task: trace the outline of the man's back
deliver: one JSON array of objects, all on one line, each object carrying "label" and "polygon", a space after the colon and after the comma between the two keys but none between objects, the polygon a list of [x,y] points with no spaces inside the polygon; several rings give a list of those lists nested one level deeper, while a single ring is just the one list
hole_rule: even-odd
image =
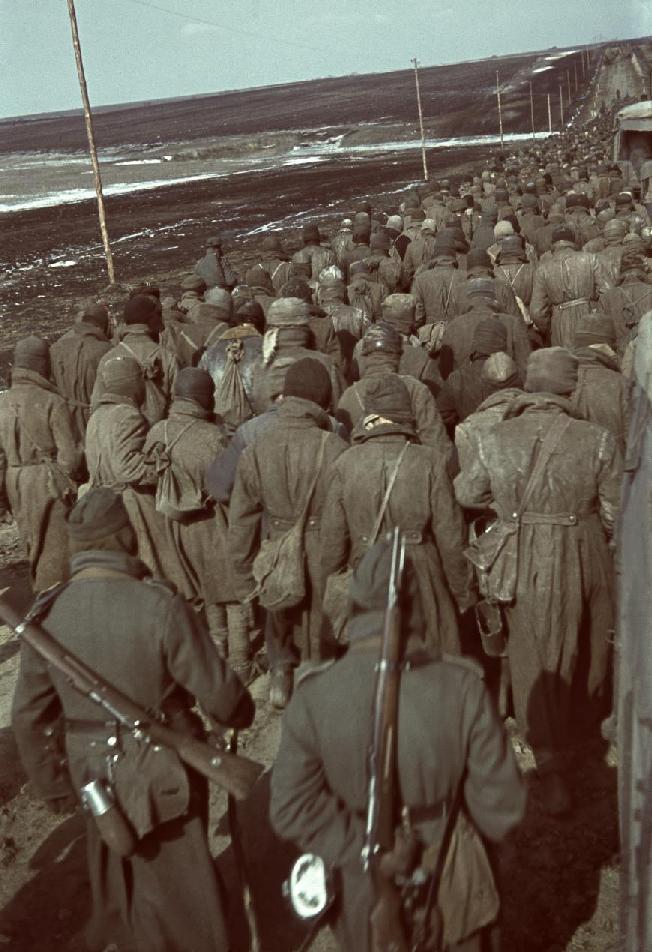
[{"label": "man's back", "polygon": [[102,333],[100,329],[91,324],[80,321],[50,346],[51,372],[59,393],[65,398],[82,439],[90,412],[91,400],[99,363],[104,355],[112,348],[112,344]]}]

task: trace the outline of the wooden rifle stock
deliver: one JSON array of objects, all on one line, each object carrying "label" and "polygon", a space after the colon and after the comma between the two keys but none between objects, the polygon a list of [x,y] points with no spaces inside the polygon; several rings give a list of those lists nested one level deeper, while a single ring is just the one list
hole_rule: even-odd
[{"label": "wooden rifle stock", "polygon": [[99,706],[124,727],[145,742],[166,746],[174,750],[183,762],[223,788],[227,793],[239,800],[245,800],[264,769],[262,765],[245,757],[220,750],[189,735],[181,734],[162,723],[69,652],[41,627],[24,620],[4,599],[0,599],[0,617],[50,665],[64,675],[74,688]]},{"label": "wooden rifle stock", "polygon": [[397,821],[397,737],[401,655],[402,655],[399,596],[404,563],[404,545],[397,527],[393,533],[391,566],[387,606],[376,683],[372,743],[369,760],[370,772],[367,821],[363,859],[372,877],[374,900],[370,920],[373,952],[407,952],[408,946],[403,920],[401,894],[394,881],[383,874],[380,865],[383,854],[394,849]]}]

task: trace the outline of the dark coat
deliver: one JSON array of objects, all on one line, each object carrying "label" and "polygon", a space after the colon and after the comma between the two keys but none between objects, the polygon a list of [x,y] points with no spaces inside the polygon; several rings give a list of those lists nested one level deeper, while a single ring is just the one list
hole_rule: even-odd
[{"label": "dark coat", "polygon": [[[266,535],[273,539],[287,532],[300,516],[317,463],[323,432],[331,427],[326,413],[310,401],[288,396],[281,404],[274,424],[262,430],[240,457],[229,509],[228,549],[231,557],[236,596],[242,601],[253,592],[255,585],[252,572],[253,561]],[[321,584],[319,530],[332,464],[348,445],[333,433],[329,431],[325,440],[323,458],[314,492],[308,508],[305,536],[307,575],[307,594],[300,605],[286,613],[295,645],[303,659],[319,657],[321,632]]]},{"label": "dark coat", "polygon": [[[431,446],[436,452],[438,458],[446,460],[450,458],[452,447],[444,427],[439,410],[430,390],[422,383],[410,375],[400,374],[400,378],[408,391],[414,416],[416,432],[422,444]],[[366,414],[366,396],[368,384],[380,374],[394,373],[392,365],[389,361],[385,366],[381,364],[367,370],[361,380],[355,383],[345,391],[339,402],[336,414],[350,434]]]},{"label": "dark coat", "polygon": [[105,486],[121,494],[137,537],[139,556],[154,577],[175,581],[177,564],[166,536],[164,517],[156,511],[154,495],[157,479],[155,459],[146,457],[144,446],[148,430],[147,423],[139,407],[127,398],[105,393],[89,420],[86,436],[86,452],[90,486]]},{"label": "dark coat", "polygon": [[102,358],[112,347],[111,341],[94,324],[80,321],[50,346],[51,371],[54,382],[59,392],[68,405],[77,433],[79,442],[83,442],[87,423],[90,416],[92,394],[99,364]]},{"label": "dark coat", "polygon": [[72,478],[78,473],[82,457],[68,406],[51,383],[33,371],[16,368],[12,373],[12,386],[0,395],[0,501],[3,509],[8,508],[14,517],[29,560],[32,586],[37,593],[49,587],[65,577],[67,571],[68,549],[66,518],[72,504],[72,494],[75,488]]},{"label": "dark coat", "polygon": [[577,415],[607,429],[613,434],[620,452],[624,456],[629,426],[630,413],[629,409],[630,385],[621,373],[616,360],[600,351],[597,347],[585,347],[574,352],[579,361],[577,385],[571,398],[571,403]]},{"label": "dark coat", "polygon": [[591,302],[597,302],[600,296],[613,286],[607,276],[596,255],[576,251],[569,242],[560,242],[547,259],[539,264],[535,272],[530,311],[533,322],[542,333],[549,334],[552,346],[564,346],[572,349],[575,345],[575,330],[578,320],[591,312]]},{"label": "dark coat", "polygon": [[[193,613],[164,585],[143,581],[144,566],[122,553],[84,552],[73,559],[71,584],[57,597],[42,624],[56,640],[145,709],[174,712],[173,726],[181,732],[204,733],[199,722],[188,713],[196,698],[208,715],[226,726],[245,727],[253,720],[254,706],[248,692],[220,658],[208,634]],[[93,820],[87,819],[88,858],[93,910],[88,936],[90,947],[99,951],[112,941],[147,952],[169,948],[208,952],[228,946],[219,880],[208,848],[206,823],[207,785],[195,775],[191,780],[191,802],[186,815],[159,826],[143,838],[131,859],[123,860],[101,841]],[[108,755],[115,752],[106,741],[116,728],[101,726],[107,715],[23,643],[19,676],[13,703],[13,725],[21,757],[31,779],[43,797],[52,801],[79,792],[82,785],[93,779],[106,779]],[[62,726],[65,717],[67,768],[63,767],[57,744],[44,745],[44,731]],[[98,731],[79,732],[71,721],[95,721]]]},{"label": "dark coat", "polygon": [[618,286],[609,290],[603,295],[602,304],[603,310],[612,317],[616,331],[618,351],[622,353],[630,331],[638,322],[643,315],[652,309],[652,286],[637,276],[630,276],[626,274]]},{"label": "dark coat", "polygon": [[518,571],[515,601],[505,609],[509,632],[508,646],[515,711],[520,730],[534,749],[539,766],[558,769],[563,751],[578,738],[604,702],[613,618],[613,568],[608,546],[618,508],[622,461],[613,436],[606,429],[573,417],[569,401],[549,394],[526,394],[510,406],[507,418],[474,441],[471,460],[455,479],[455,492],[460,505],[473,509],[491,508],[507,521],[517,508],[541,440],[558,414],[568,415],[570,422],[531,497],[518,539]]},{"label": "dark coat", "polygon": [[[408,553],[415,570],[422,605],[426,639],[435,649],[460,654],[459,638],[455,605],[463,612],[473,603],[471,572],[462,552],[466,542],[466,532],[461,512],[455,502],[444,459],[438,458],[430,447],[410,444],[402,460],[384,517],[381,533],[398,525],[407,535]],[[356,442],[337,462],[332,472],[321,532],[321,567],[324,585],[328,576],[349,565],[355,567],[367,550],[390,475],[407,438],[398,425],[386,426],[355,435]]]},{"label": "dark coat", "polygon": [[[341,875],[341,902],[334,926],[341,948],[347,952],[370,952],[369,919],[372,900],[369,880],[362,870],[361,859],[368,792],[368,753],[378,652],[377,638],[364,646],[352,644],[344,657],[325,669],[318,669],[301,680],[284,715],[281,743],[272,774],[270,816],[276,832],[303,850],[317,853]],[[525,792],[510,744],[475,665],[462,659],[439,660],[423,650],[410,651],[410,666],[401,676],[399,709],[398,770],[401,800],[408,807],[433,807],[451,801],[462,777],[465,810],[482,835],[497,842],[521,821],[525,807]],[[442,817],[415,825],[420,842],[440,845],[444,828]]]},{"label": "dark coat", "polygon": [[480,405],[491,393],[493,389],[490,382],[484,379],[482,373],[486,358],[476,359],[470,358],[447,378],[438,396],[437,403],[443,422],[449,432],[454,431],[455,426],[476,410]]},{"label": "dark coat", "polygon": [[[206,502],[205,508],[189,515],[182,521],[164,518],[168,548],[176,557],[178,569],[172,580],[180,593],[189,600],[207,605],[236,601],[229,575],[229,560],[227,554],[227,517],[225,509],[209,500],[205,487],[205,473],[209,464],[226,445],[227,438],[223,428],[210,421],[208,414],[192,400],[174,399],[167,420],[159,422],[148,433],[144,447],[145,456],[149,458],[159,448],[166,453],[173,465],[183,471]],[[166,452],[165,447],[171,445],[171,449]]]},{"label": "dark coat", "polygon": [[465,277],[456,266],[435,266],[422,272],[415,277],[412,287],[412,292],[416,299],[416,315],[417,325],[439,321],[447,322],[460,312],[463,293],[462,288],[465,282]]},{"label": "dark coat", "polygon": [[471,308],[466,312],[457,316],[446,325],[442,336],[439,363],[442,375],[446,379],[453,370],[461,366],[471,355],[475,330],[482,321],[490,317],[497,318],[505,326],[507,333],[507,344],[506,351],[514,360],[523,378],[531,348],[525,323],[521,317],[497,311],[489,302],[475,298]]}]

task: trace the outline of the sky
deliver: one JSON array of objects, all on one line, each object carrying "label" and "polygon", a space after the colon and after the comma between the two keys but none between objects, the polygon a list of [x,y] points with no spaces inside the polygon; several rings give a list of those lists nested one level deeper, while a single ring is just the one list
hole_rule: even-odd
[{"label": "sky", "polygon": [[[413,55],[426,66],[517,52],[652,34],[652,2],[645,0],[497,0],[485,4],[475,0],[213,0],[75,0],[91,105],[101,105],[213,92],[315,78],[407,68]],[[3,77],[0,87],[0,117],[79,108],[80,100],[66,0],[0,0],[0,59]]]}]

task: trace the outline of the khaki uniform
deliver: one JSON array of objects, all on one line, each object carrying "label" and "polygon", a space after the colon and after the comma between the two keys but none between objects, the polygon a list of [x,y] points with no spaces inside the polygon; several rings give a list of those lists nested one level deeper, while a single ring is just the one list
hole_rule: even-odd
[{"label": "khaki uniform", "polygon": [[[252,572],[253,562],[263,537],[277,538],[289,530],[299,517],[318,461],[323,432],[331,428],[327,415],[310,401],[288,396],[280,405],[275,423],[260,433],[241,455],[229,508],[228,545],[237,597],[242,601],[253,592],[255,585]],[[319,658],[321,649],[322,600],[319,531],[331,465],[346,448],[346,443],[330,431],[325,441],[322,465],[308,510],[305,535],[306,569],[306,595],[302,603],[289,610],[268,613],[268,655],[272,668],[292,665],[299,657],[303,660]]]},{"label": "khaki uniform", "polygon": [[[608,545],[617,513],[622,463],[614,437],[604,428],[572,417],[530,499],[519,530],[516,600],[504,608],[509,632],[508,647],[515,712],[520,731],[534,749],[537,764],[543,769],[560,769],[564,752],[586,735],[601,714],[607,692],[607,675],[613,624],[613,567]],[[493,508],[503,520],[516,511],[542,438],[558,415],[573,413],[568,401],[550,394],[527,394],[510,406],[508,417],[474,441],[472,459],[455,479],[455,492],[460,505],[472,509]]]},{"label": "khaki uniform", "polygon": [[[72,560],[73,581],[56,599],[41,624],[54,638],[145,709],[169,712],[173,729],[202,737],[202,722],[189,712],[196,698],[205,712],[221,724],[244,728],[253,720],[254,704],[240,682],[219,657],[206,631],[178,597],[163,585],[141,581],[145,568],[136,560],[118,552],[82,552]],[[205,952],[228,948],[221,886],[207,842],[207,784],[198,774],[191,774],[189,809],[177,818],[158,825],[141,839],[134,855],[125,861],[102,842],[92,819],[86,819],[88,866],[93,910],[87,934],[88,948],[98,952],[114,942],[122,949],[155,952],[165,950]],[[108,757],[122,749],[121,735],[98,706],[74,690],[63,676],[51,668],[28,646],[23,643],[19,676],[13,703],[13,725],[21,757],[32,781],[44,799],[55,801],[78,791],[92,779],[107,779]],[[68,764],[63,768],[58,745],[46,741],[46,731],[63,726]],[[177,781],[169,776],[167,795],[172,794]],[[106,742],[112,734],[120,738],[116,748]]]},{"label": "khaki uniform", "polygon": [[[191,513],[182,521],[165,518],[165,531],[169,547],[177,557],[179,567],[174,579],[180,594],[189,600],[202,602],[206,606],[216,603],[233,602],[235,598],[229,575],[229,564],[226,548],[227,515],[222,508],[207,503],[206,508]],[[192,401],[175,398],[167,419],[154,425],[147,435],[143,449],[146,460],[152,458],[157,446],[168,456],[173,465],[184,472],[200,495],[207,501],[205,486],[205,472],[209,464],[225,447],[228,441],[222,429],[209,420],[209,414]]]},{"label": "khaki uniform", "polygon": [[77,474],[82,458],[68,407],[53,385],[34,371],[15,368],[12,373],[12,386],[0,395],[0,489],[3,503],[13,515],[29,559],[31,582],[35,591],[39,592],[62,580],[67,573],[68,551],[66,521],[75,488],[72,478]]},{"label": "khaki uniform", "polygon": [[530,310],[531,318],[541,332],[550,335],[551,345],[567,347],[573,350],[575,343],[575,330],[578,320],[590,313],[592,306],[612,285],[596,255],[577,251],[567,242],[560,242],[548,259],[540,263],[535,273]]},{"label": "khaki uniform", "polygon": [[[456,607],[463,612],[473,603],[472,578],[468,563],[462,553],[467,540],[462,514],[455,502],[445,462],[428,447],[410,444],[403,457],[384,516],[381,533],[398,525],[406,535],[408,555],[414,567],[424,615],[425,638],[432,647],[454,654],[460,654]],[[387,424],[369,433],[356,435],[354,444],[337,462],[331,474],[330,485],[321,527],[321,567],[324,585],[328,576],[348,566],[355,567],[367,550],[389,479],[407,439],[398,424]]]},{"label": "khaki uniform", "polygon": [[[343,659],[300,680],[283,718],[281,743],[272,774],[270,815],[273,827],[280,836],[295,843],[302,850],[320,854],[328,868],[335,868],[341,885],[334,926],[342,952],[366,952],[370,951],[369,918],[372,902],[370,883],[361,865],[368,791],[368,754],[379,642],[363,645],[352,643]],[[482,836],[497,842],[521,821],[525,807],[525,792],[512,751],[475,664],[463,660],[441,659],[415,647],[407,652],[411,664],[401,675],[397,760],[402,803],[432,817],[414,825],[420,842],[440,846],[445,826],[443,805],[450,803],[462,778],[464,807]],[[480,952],[483,937],[478,933],[462,945],[467,952]],[[377,624],[369,630],[378,634]]]},{"label": "khaki uniform", "polygon": [[165,518],[155,510],[154,488],[157,482],[155,459],[146,457],[144,447],[148,429],[146,419],[132,400],[106,393],[91,415],[86,434],[86,455],[91,487],[105,486],[121,494],[138,541],[138,555],[154,577],[177,582],[177,561],[171,556],[165,528]]},{"label": "khaki uniform", "polygon": [[80,320],[57,341],[50,346],[50,356],[52,377],[60,394],[66,399],[80,441],[83,441],[87,424],[91,411],[91,402],[98,366],[102,358],[111,348],[112,344],[97,326]]},{"label": "khaki uniform", "polygon": [[422,272],[415,277],[412,287],[412,292],[416,299],[416,315],[417,325],[439,321],[447,322],[461,311],[462,288],[465,282],[465,276],[454,266],[436,266]]}]

